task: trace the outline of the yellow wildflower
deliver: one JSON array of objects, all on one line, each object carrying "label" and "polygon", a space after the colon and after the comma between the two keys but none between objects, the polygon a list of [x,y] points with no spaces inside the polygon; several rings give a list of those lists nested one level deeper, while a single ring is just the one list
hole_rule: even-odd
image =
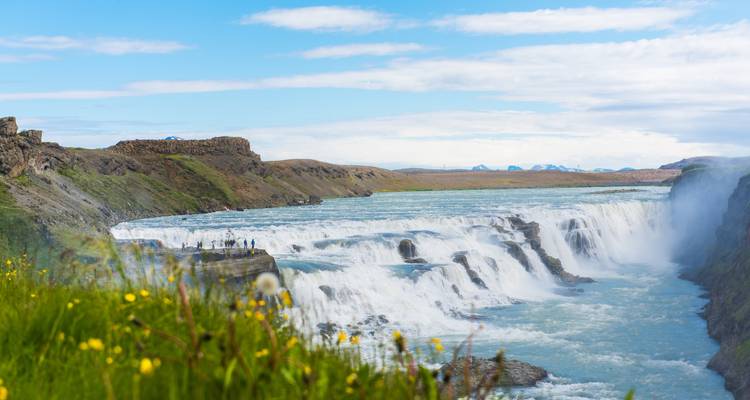
[{"label": "yellow wildflower", "polygon": [[260,311],[256,311],[254,317],[259,321],[263,321],[265,319],[265,315],[261,312]]},{"label": "yellow wildflower", "polygon": [[7,388],[3,386],[0,386],[0,400],[7,400],[9,396],[9,392]]},{"label": "yellow wildflower", "polygon": [[87,343],[85,342],[81,342],[78,347],[79,347],[80,350],[85,351],[89,350],[89,347]]},{"label": "yellow wildflower", "polygon": [[75,305],[71,302],[68,302],[67,305],[67,309],[69,309],[69,310],[73,308],[74,306]]},{"label": "yellow wildflower", "polygon": [[283,290],[285,291],[282,291],[280,296],[281,296],[282,303],[287,307],[292,307],[293,304],[291,296],[288,290]]},{"label": "yellow wildflower", "polygon": [[269,350],[264,348],[264,349],[261,350],[256,352],[255,355],[256,358],[259,358],[267,356],[269,354]]},{"label": "yellow wildflower", "polygon": [[95,338],[89,338],[87,342],[89,348],[96,351],[101,351],[104,349],[104,345],[102,341],[102,340]]},{"label": "yellow wildflower", "polygon": [[113,349],[113,353],[115,354],[119,354],[122,353],[123,349],[118,345],[116,345]]},{"label": "yellow wildflower", "polygon": [[170,298],[166,297],[163,299],[163,303],[166,305],[170,305],[172,304],[172,300]]},{"label": "yellow wildflower", "polygon": [[289,320],[289,315],[285,313],[283,315],[282,313],[282,317],[285,321],[288,320]]},{"label": "yellow wildflower", "polygon": [[294,347],[298,342],[298,338],[293,336],[288,340],[286,345],[287,349],[290,349]]},{"label": "yellow wildflower", "polygon": [[155,367],[150,358],[144,358],[140,360],[139,368],[139,372],[143,375],[151,375],[153,372]]},{"label": "yellow wildflower", "polygon": [[439,343],[435,345],[435,350],[438,352],[443,352],[444,350],[444,346],[440,343]]},{"label": "yellow wildflower", "polygon": [[264,300],[260,300],[259,302],[258,300],[258,305],[262,307],[266,305],[266,302]]},{"label": "yellow wildflower", "polygon": [[63,342],[65,339],[65,333],[63,332],[59,332],[57,336],[58,341]]},{"label": "yellow wildflower", "polygon": [[107,357],[106,359],[106,363],[110,365],[113,364],[114,361],[112,357]]},{"label": "yellow wildflower", "polygon": [[31,296],[31,298],[36,298],[37,297],[36,293],[32,293]]},{"label": "yellow wildflower", "polygon": [[347,387],[346,390],[345,390],[347,394],[353,394],[354,392],[353,388],[349,387]]},{"label": "yellow wildflower", "polygon": [[80,299],[76,298],[74,299],[73,300],[74,304],[80,304]]},{"label": "yellow wildflower", "polygon": [[337,337],[337,344],[339,344],[339,345],[346,341],[347,337],[347,336],[346,332],[342,331],[339,331]]},{"label": "yellow wildflower", "polygon": [[174,275],[169,275],[167,279],[169,283],[173,283],[175,280],[175,279]]},{"label": "yellow wildflower", "polygon": [[359,336],[354,335],[350,337],[350,343],[353,345],[359,345],[360,341]]},{"label": "yellow wildflower", "polygon": [[439,344],[441,343],[441,339],[439,338],[432,338],[431,341],[432,344],[435,345]]},{"label": "yellow wildflower", "polygon": [[12,265],[12,261],[10,259],[6,259],[6,266],[8,266],[8,267]]},{"label": "yellow wildflower", "polygon": [[139,295],[144,298],[148,298],[150,294],[147,290],[143,289],[139,291]]},{"label": "yellow wildflower", "polygon": [[248,302],[248,306],[252,307],[253,308],[257,307],[257,302],[255,300],[251,300]]},{"label": "yellow wildflower", "polygon": [[135,294],[131,293],[128,293],[124,295],[124,297],[125,301],[129,302],[133,302],[137,299],[136,298]]},{"label": "yellow wildflower", "polygon": [[309,365],[304,365],[303,370],[304,374],[309,376],[310,374],[311,376],[312,371],[311,367],[307,366]]},{"label": "yellow wildflower", "polygon": [[356,373],[352,373],[346,377],[346,382],[348,385],[352,385],[357,378],[357,374]]}]

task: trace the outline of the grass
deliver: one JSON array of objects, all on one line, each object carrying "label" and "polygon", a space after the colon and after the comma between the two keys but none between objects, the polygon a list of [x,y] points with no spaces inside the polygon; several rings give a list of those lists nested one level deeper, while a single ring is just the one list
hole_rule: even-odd
[{"label": "grass", "polygon": [[27,257],[4,258],[0,267],[0,303],[13,306],[0,307],[0,393],[1,399],[158,399],[295,398],[315,399],[356,398],[384,399],[403,398],[437,399],[441,396],[432,371],[416,364],[408,351],[391,346],[396,366],[379,368],[363,362],[359,355],[358,340],[342,336],[334,344],[315,344],[291,326],[285,317],[289,300],[283,292],[279,296],[264,297],[251,285],[240,290],[222,286],[197,288],[186,286],[179,271],[165,278],[166,286],[159,287],[114,276],[101,266],[86,267],[72,263],[64,273],[35,268]]},{"label": "grass", "polygon": [[192,185],[198,185],[199,182],[205,183],[206,188],[204,190],[207,198],[219,198],[224,200],[229,205],[237,204],[238,200],[234,190],[230,186],[222,174],[200,161],[191,157],[182,155],[167,155],[166,158],[175,162],[185,169],[194,174],[199,179],[191,179]]},{"label": "grass", "polygon": [[19,254],[23,252],[34,252],[41,244],[40,236],[42,236],[32,218],[26,211],[17,205],[7,186],[0,179],[0,254]]}]

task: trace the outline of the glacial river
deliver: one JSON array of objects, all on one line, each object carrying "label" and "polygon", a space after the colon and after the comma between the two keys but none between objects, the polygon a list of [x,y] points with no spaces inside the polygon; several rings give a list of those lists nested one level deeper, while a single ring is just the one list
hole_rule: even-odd
[{"label": "glacial river", "polygon": [[[123,223],[112,229],[117,239],[157,239],[175,249],[185,242],[222,243],[228,235],[241,241],[253,239],[277,258],[286,282],[301,308],[297,310],[311,331],[324,322],[365,332],[365,344],[379,340],[398,328],[414,343],[423,343],[433,336],[442,338],[447,348],[465,338],[469,332],[477,332],[473,342],[473,354],[491,356],[502,347],[507,355],[546,368],[553,376],[535,387],[516,391],[529,399],[621,399],[631,387],[640,399],[731,399],[720,376],[704,367],[719,346],[707,336],[705,322],[697,315],[705,302],[698,287],[678,278],[680,266],[670,262],[674,245],[667,188],[643,187],[635,191],[611,192],[612,188],[538,189],[384,193],[367,198],[329,199],[321,205],[157,218]],[[567,272],[596,279],[595,283],[566,287],[559,284],[525,236],[512,225],[510,217],[538,223],[542,247],[549,255],[559,259]],[[404,238],[412,241],[423,264],[406,264],[398,252],[398,244]],[[484,288],[471,278],[465,267],[452,261],[457,252],[465,255],[471,270],[482,280]],[[528,260],[527,267],[509,252],[507,242],[517,242]]]}]

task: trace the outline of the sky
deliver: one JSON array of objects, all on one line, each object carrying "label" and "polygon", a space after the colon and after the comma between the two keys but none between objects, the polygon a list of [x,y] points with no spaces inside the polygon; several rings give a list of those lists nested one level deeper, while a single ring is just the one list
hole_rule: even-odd
[{"label": "sky", "polygon": [[16,115],[21,129],[43,129],[45,140],[68,146],[97,148],[136,138],[244,136],[264,160],[309,158],[338,163],[399,167],[465,168],[480,164],[500,169],[510,165],[556,164],[584,168],[654,167],[686,157],[703,155],[750,156],[750,0],[640,1],[382,1],[366,3],[355,1],[162,1],[4,0],[0,39],[0,115]]}]

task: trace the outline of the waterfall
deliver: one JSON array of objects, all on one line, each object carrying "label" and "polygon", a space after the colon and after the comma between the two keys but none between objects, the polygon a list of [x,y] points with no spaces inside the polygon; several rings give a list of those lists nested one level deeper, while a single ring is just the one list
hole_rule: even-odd
[{"label": "waterfall", "polygon": [[[484,308],[508,306],[516,302],[534,302],[577,293],[576,289],[566,288],[549,268],[542,252],[535,250],[532,241],[511,220],[538,224],[538,240],[547,256],[558,260],[567,273],[594,278],[618,276],[619,270],[633,264],[669,265],[669,232],[669,203],[658,200],[631,200],[627,201],[583,202],[560,206],[545,204],[505,207],[492,213],[484,212],[473,215],[419,215],[382,218],[314,218],[294,223],[225,224],[220,217],[210,217],[213,222],[188,226],[170,225],[157,221],[149,224],[125,223],[112,229],[117,239],[158,239],[171,248],[202,240],[205,248],[213,241],[219,244],[228,233],[237,238],[256,238],[260,246],[277,258],[286,283],[300,307],[295,311],[297,318],[316,330],[325,324],[352,331],[376,334],[380,328],[397,328],[418,336],[452,333],[465,334]],[[398,252],[399,242],[409,239],[425,263],[408,264]]]}]

